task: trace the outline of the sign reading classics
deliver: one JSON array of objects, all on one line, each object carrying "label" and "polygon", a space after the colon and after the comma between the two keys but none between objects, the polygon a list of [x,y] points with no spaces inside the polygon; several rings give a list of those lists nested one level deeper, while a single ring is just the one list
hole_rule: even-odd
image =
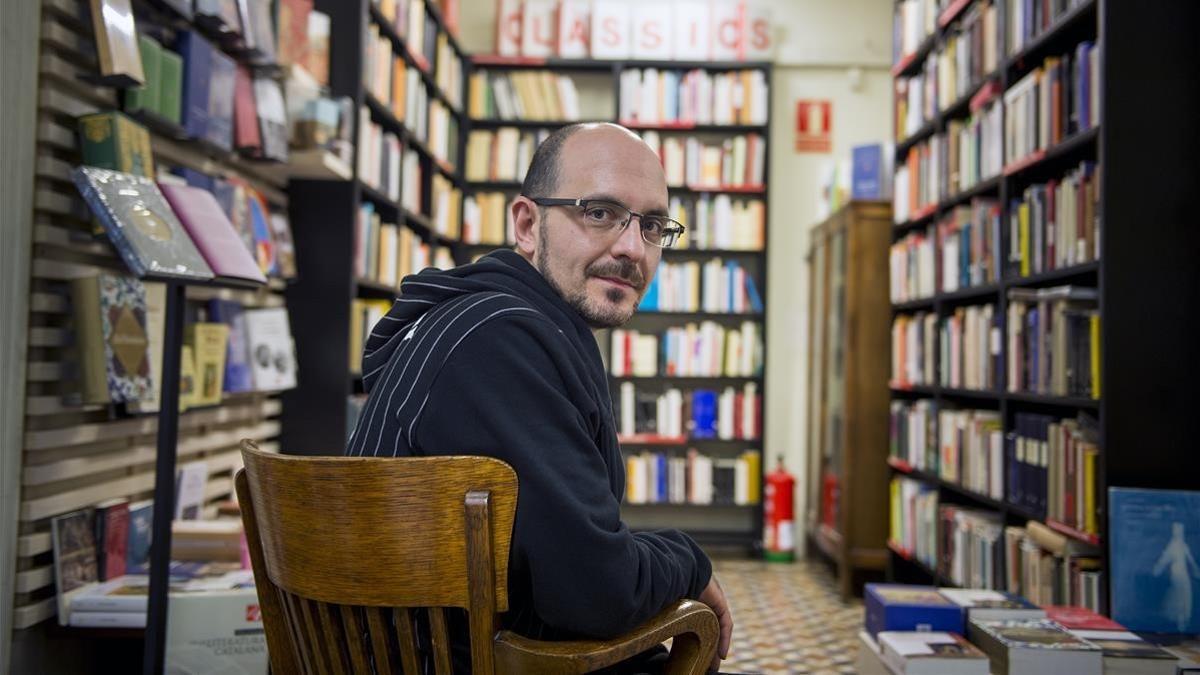
[{"label": "sign reading classics", "polygon": [[771,59],[774,48],[770,9],[759,0],[497,0],[495,54],[504,57],[678,60],[759,61]]}]

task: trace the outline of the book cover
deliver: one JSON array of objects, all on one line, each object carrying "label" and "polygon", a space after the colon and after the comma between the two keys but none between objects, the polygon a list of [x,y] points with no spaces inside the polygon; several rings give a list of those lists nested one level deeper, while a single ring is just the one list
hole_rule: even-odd
[{"label": "book cover", "polygon": [[195,405],[197,382],[193,349],[190,345],[185,344],[181,347],[180,368],[180,375],[179,410],[183,412]]},{"label": "book cover", "polygon": [[103,612],[145,613],[147,609],[149,578],[144,574],[131,574],[112,578],[100,584],[91,587],[73,597],[70,603],[73,626],[78,613]]},{"label": "book cover", "polygon": [[1022,597],[1015,594],[992,590],[974,589],[940,588],[940,593],[965,611],[968,619],[1002,620],[1013,619],[1027,619],[1042,618],[1046,616],[1046,611]]},{"label": "book cover", "polygon": [[1044,606],[1047,618],[1051,619],[1068,629],[1112,631],[1123,631],[1126,627],[1089,609],[1071,606]]},{"label": "book cover", "polygon": [[294,345],[290,331],[288,314],[286,308],[265,308],[245,311],[245,316],[250,358],[255,390],[262,391],[279,391],[293,388],[296,384]]},{"label": "book cover", "polygon": [[903,631],[926,630],[947,632],[960,634],[964,633],[964,611],[930,586],[870,583],[864,587],[865,622],[868,632],[876,636],[882,631]]},{"label": "book cover", "polygon": [[582,0],[562,0],[559,4],[558,10],[559,14],[557,56],[561,58],[574,58],[583,59],[588,57],[590,53],[590,31],[591,9],[590,1]]},{"label": "book cover", "polygon": [[99,403],[136,401],[152,395],[151,363],[149,359],[145,293],[143,285],[137,280],[129,277],[103,274],[75,280],[73,284],[73,314],[79,348],[83,399],[87,403]]},{"label": "book cover", "polygon": [[160,101],[162,50],[161,45],[151,37],[143,34],[138,36],[138,46],[142,61],[145,78],[143,86],[125,89],[125,110],[130,111],[148,110],[157,113],[160,108]]},{"label": "book cover", "polygon": [[183,75],[183,58],[176,52],[163,48],[161,54],[159,89],[157,95],[158,107],[155,111],[170,123],[181,124]]},{"label": "book cover", "polygon": [[229,327],[221,323],[195,323],[187,326],[185,334],[185,343],[192,347],[196,377],[196,392],[193,398],[193,403],[198,406],[219,405],[222,401],[225,360],[229,338]]},{"label": "book cover", "polygon": [[234,110],[235,94],[237,74],[237,61],[218,50],[212,50],[209,55],[210,61],[210,77],[208,97],[208,119],[204,138],[223,150],[233,150]]},{"label": "book cover", "polygon": [[1112,618],[1130,630],[1164,633],[1200,633],[1200,492],[1122,488],[1109,488],[1109,528],[1112,549],[1111,570]]},{"label": "book cover", "polygon": [[107,85],[125,88],[139,86],[145,83],[145,76],[138,44],[134,15],[130,0],[90,0],[92,23],[100,69],[101,81]]},{"label": "book cover", "polygon": [[51,521],[52,547],[54,562],[54,573],[60,626],[68,624],[70,597],[81,589],[97,582],[98,574],[93,524],[93,514],[90,508],[54,517]]},{"label": "book cover", "polygon": [[262,140],[258,123],[253,81],[249,68],[243,64],[238,64],[236,70],[234,108],[234,144],[237,150],[253,156],[259,155],[262,147]]},{"label": "book cover", "polygon": [[[634,4],[632,11],[632,52],[634,58],[650,60],[669,60],[673,52],[672,41],[673,37],[672,24],[672,6],[665,2],[644,1]],[[669,85],[665,88],[669,93],[676,90]],[[673,94],[670,99],[675,100]]]},{"label": "book cover", "polygon": [[208,478],[208,464],[203,460],[185,463],[179,466],[177,471],[174,520],[194,520],[200,518],[205,499],[205,490]]},{"label": "book cover", "polygon": [[1153,644],[1144,640],[1133,632],[1118,630],[1094,630],[1079,629],[1069,631],[1075,636],[1085,640],[1101,649],[1106,660],[1113,659],[1143,659],[1169,661],[1172,668],[1169,672],[1174,673],[1173,667],[1176,657]]},{"label": "book cover", "polygon": [[72,173],[73,180],[95,216],[100,220],[109,238],[130,270],[140,277],[151,276],[198,280],[212,280],[212,272],[178,220],[152,179],[93,167],[77,167]]},{"label": "book cover", "polygon": [[554,57],[557,41],[557,0],[524,0],[522,10],[521,55],[525,57]]},{"label": "book cover", "polygon": [[328,86],[329,74],[329,46],[331,22],[329,15],[314,10],[309,13],[307,36],[307,48],[305,54],[305,70],[323,87]]},{"label": "book cover", "polygon": [[256,102],[257,122],[261,139],[261,156],[265,159],[282,162],[288,160],[288,129],[286,108],[282,88],[276,80],[266,77],[254,77],[253,82],[253,95]]},{"label": "book cover", "polygon": [[146,500],[129,504],[129,522],[126,567],[127,573],[143,570],[148,561],[152,534],[153,500]]},{"label": "book cover", "polygon": [[278,35],[278,48],[277,59],[280,65],[286,66],[295,64],[303,66],[308,40],[307,34],[309,13],[313,10],[313,0],[280,0],[276,6],[276,24]]},{"label": "book cover", "polygon": [[145,128],[120,112],[112,111],[85,115],[77,119],[84,165],[128,173],[144,177],[155,177],[155,172],[150,137]]},{"label": "book cover", "polygon": [[271,229],[275,245],[278,267],[278,273],[281,278],[288,280],[295,279],[297,275],[295,248],[289,221],[285,215],[277,211],[270,214]]},{"label": "book cover", "polygon": [[673,22],[674,33],[672,43],[674,58],[678,60],[707,60],[710,56],[711,17],[712,11],[710,3],[704,0],[675,0],[674,5],[675,14]]},{"label": "book cover", "polygon": [[224,389],[225,393],[237,393],[253,391],[253,380],[248,355],[244,311],[241,305],[233,300],[212,299],[209,305],[209,319],[227,325],[229,334],[225,360]]},{"label": "book cover", "polygon": [[695,390],[692,397],[692,420],[693,424],[692,437],[697,438],[715,438],[717,431],[717,392],[709,390]]},{"label": "book cover", "polygon": [[209,267],[218,278],[246,280],[264,284],[266,280],[257,262],[244,245],[239,235],[212,193],[199,187],[159,184],[162,193],[202,254]]},{"label": "book cover", "polygon": [[988,634],[1009,649],[1029,649],[1051,651],[1069,651],[1073,650],[1088,651],[1097,651],[1096,647],[1087,641],[1077,637],[1050,619],[1023,619],[995,621],[975,620],[970,621],[970,628]]},{"label": "book cover", "polygon": [[95,508],[95,539],[97,547],[98,579],[104,581],[124,575],[127,555],[129,526],[129,503],[127,499],[117,498],[97,504]]},{"label": "book cover", "polygon": [[913,675],[917,673],[952,672],[956,675],[989,675],[989,662],[986,655],[957,634],[946,632],[932,632],[882,631],[877,636],[883,659],[895,672]]},{"label": "book cover", "polygon": [[190,138],[206,138],[208,133],[210,86],[214,48],[196,31],[183,31],[178,36],[175,48],[182,60],[181,104],[181,123]]},{"label": "book cover", "polygon": [[146,302],[146,330],[148,358],[150,365],[150,391],[144,396],[136,401],[130,401],[126,403],[127,410],[131,412],[146,413],[158,411],[161,391],[163,347],[165,324],[166,287],[163,283],[143,282]]},{"label": "book cover", "polygon": [[884,154],[883,144],[876,144],[852,147],[852,186],[851,191],[853,199],[885,199],[888,195],[884,184],[885,172],[884,164],[889,160]]},{"label": "book cover", "polygon": [[247,197],[250,219],[250,229],[253,239],[253,250],[256,261],[263,274],[274,275],[277,271],[277,263],[273,238],[271,233],[270,212],[265,201],[257,191],[247,191]]}]

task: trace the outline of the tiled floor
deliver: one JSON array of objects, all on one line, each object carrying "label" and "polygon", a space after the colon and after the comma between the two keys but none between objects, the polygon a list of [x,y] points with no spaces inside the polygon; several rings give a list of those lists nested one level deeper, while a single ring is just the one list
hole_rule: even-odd
[{"label": "tiled floor", "polygon": [[735,626],[729,657],[721,666],[724,672],[802,675],[832,675],[853,674],[857,647],[857,633],[861,630],[863,619],[862,603],[856,599],[844,605],[836,590],[835,581],[827,566],[817,561],[777,564],[749,561],[716,560],[716,571],[732,607]]}]

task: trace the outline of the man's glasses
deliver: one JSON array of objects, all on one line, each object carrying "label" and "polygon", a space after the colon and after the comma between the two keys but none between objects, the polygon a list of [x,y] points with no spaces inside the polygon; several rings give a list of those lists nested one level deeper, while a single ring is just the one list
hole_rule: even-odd
[{"label": "man's glasses", "polygon": [[529,198],[540,206],[564,206],[579,207],[581,215],[581,222],[590,230],[598,234],[606,234],[615,231],[623,231],[629,224],[634,216],[638,217],[640,226],[641,236],[646,243],[663,248],[671,248],[685,232],[685,227],[677,221],[665,216],[636,213],[617,202],[601,199]]}]

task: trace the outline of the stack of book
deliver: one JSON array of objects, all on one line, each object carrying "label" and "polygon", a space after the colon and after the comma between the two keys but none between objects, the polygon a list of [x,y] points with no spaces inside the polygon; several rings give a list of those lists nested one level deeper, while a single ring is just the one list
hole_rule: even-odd
[{"label": "stack of book", "polygon": [[938,411],[939,446],[937,473],[943,480],[960,485],[976,493],[999,500],[1004,498],[1004,478],[1005,444],[1000,415],[995,411],[973,410],[951,410],[943,409]]},{"label": "stack of book", "polygon": [[461,109],[462,105],[463,61],[458,56],[445,33],[439,33],[437,37],[434,80],[437,86],[446,97],[450,104]]},{"label": "stack of book", "polygon": [[1010,289],[1007,325],[1008,355],[1008,390],[1014,392],[1026,392],[1048,395],[1099,398],[1101,379],[1099,351],[1100,321],[1096,289],[1070,286],[1042,289]]},{"label": "stack of book", "polygon": [[768,118],[768,85],[763,70],[749,70],[715,73],[699,69],[685,72],[648,68],[623,70],[621,74],[619,98],[621,104],[619,118],[626,126],[765,125]]},{"label": "stack of book", "polygon": [[364,106],[360,109],[359,120],[358,161],[358,176],[364,183],[382,192],[392,201],[399,201],[401,197],[401,174],[402,158],[405,152],[398,136],[372,121],[368,109]]},{"label": "stack of book", "polygon": [[890,482],[890,510],[889,545],[904,552],[905,556],[916,559],[929,568],[936,567],[938,559],[938,493],[936,488],[918,480],[897,476]]},{"label": "stack of book", "polygon": [[907,78],[897,78],[894,83],[895,142],[902,143],[935,118],[938,114],[937,85],[935,62],[931,60],[926,62],[922,72]]},{"label": "stack of book", "polygon": [[356,298],[352,300],[351,309],[349,353],[350,372],[359,375],[362,371],[362,360],[365,344],[374,327],[390,310],[393,304],[390,300]]},{"label": "stack of book", "polygon": [[937,325],[938,319],[934,312],[918,312],[910,315],[900,314],[893,320],[892,333],[891,386],[898,388],[934,385],[937,379],[935,360],[939,346]]},{"label": "stack of book", "polygon": [[753,277],[736,261],[713,258],[706,262],[694,261],[679,263],[661,263],[654,277],[648,287],[639,306],[639,311],[731,313],[762,313],[763,304]]},{"label": "stack of book", "polygon": [[728,137],[716,144],[709,144],[697,137],[661,136],[657,131],[644,131],[642,136],[646,143],[660,158],[663,164],[668,185],[674,187],[687,187],[698,190],[707,189],[719,190],[725,188],[762,188],[766,148],[762,136],[758,134],[747,134]]},{"label": "stack of book", "polygon": [[1007,54],[1011,56],[1023,50],[1032,42],[1052,27],[1056,25],[1061,18],[1078,6],[1085,4],[1087,0],[1057,0],[1050,3],[1026,2],[1007,3],[1005,10],[1006,41]]},{"label": "stack of book", "polygon": [[1001,210],[998,201],[977,198],[968,206],[960,206],[945,215],[937,226],[937,242],[940,255],[940,292],[949,293],[975,286],[999,282],[1001,275],[1000,255],[1001,245]]},{"label": "stack of book", "polygon": [[993,339],[993,331],[999,331],[1001,315],[995,311],[994,303],[955,308],[952,315],[942,317],[939,329],[939,382],[944,387],[978,390],[991,390],[999,386],[1001,356],[999,340]]},{"label": "stack of book", "polygon": [[431,265],[446,269],[454,266],[449,250],[445,247],[432,247],[410,229],[391,223],[385,223],[369,201],[360,205],[356,225],[354,260],[354,271],[356,278],[396,288],[403,277],[417,272]]},{"label": "stack of book", "polygon": [[1005,579],[1003,564],[1003,520],[1000,513],[942,503],[939,507],[939,558],[938,571],[941,576],[958,586],[997,589],[1003,588]]},{"label": "stack of book", "polygon": [[1067,537],[1036,521],[1029,521],[1024,528],[1005,527],[1005,566],[1009,591],[1021,593],[1037,604],[1069,605],[1082,607],[1099,612],[1105,610],[1105,600],[1100,592],[1103,573],[1098,548]]},{"label": "stack of book", "polygon": [[935,428],[937,404],[933,399],[922,399],[915,401],[894,400],[890,403],[889,418],[889,460],[902,463],[919,471],[937,472],[939,458]]},{"label": "stack of book", "polygon": [[457,160],[459,136],[457,118],[451,113],[451,109],[444,105],[441,101],[434,100],[429,103],[428,110],[428,132],[417,136],[425,141],[431,153],[448,172],[452,172]]},{"label": "stack of book", "polygon": [[495,73],[482,69],[473,72],[469,80],[469,99],[468,112],[472,119],[530,120],[541,121],[575,121],[580,119],[579,95],[575,82],[570,76],[546,71],[527,71]]},{"label": "stack of book", "polygon": [[689,249],[710,249],[759,251],[763,249],[765,238],[765,203],[758,199],[734,199],[726,194],[702,194],[696,197],[672,196],[669,205],[669,215],[684,224],[687,229],[678,246]]},{"label": "stack of book", "polygon": [[1100,75],[1098,66],[1099,50],[1092,42],[1079,43],[1074,53],[1045,59],[1042,66],[1031,71],[1004,93],[1005,117],[1005,163],[1011,164],[1055,145],[1071,135],[1093,128],[1099,124],[1099,97]]},{"label": "stack of book", "polygon": [[547,130],[529,131],[524,132],[514,127],[504,127],[496,130],[473,129],[470,133],[467,144],[466,169],[466,180],[475,182],[494,181],[522,181],[537,147],[551,133]]},{"label": "stack of book", "polygon": [[1008,470],[1008,502],[1020,506],[1033,513],[1041,514],[1079,532],[1099,536],[1099,525],[1096,512],[1097,500],[1097,463],[1099,455],[1097,421],[1090,416],[1082,413],[1075,419],[1060,419],[1050,415],[1017,413],[1015,417],[1015,429],[1008,434],[1006,451]]},{"label": "stack of book", "polygon": [[958,101],[976,85],[995,72],[999,64],[999,47],[1001,40],[1000,10],[995,2],[972,2],[960,22],[949,30],[944,45],[931,60],[936,61],[938,108],[943,110]]},{"label": "stack of book", "polygon": [[631,376],[728,377],[755,377],[761,373],[763,361],[762,331],[759,323],[744,320],[739,328],[728,328],[712,321],[705,321],[698,324],[689,322],[686,326],[670,328],[662,335],[642,334],[635,330],[619,329],[612,330],[610,368],[612,375],[619,377]]},{"label": "stack of book", "polygon": [[627,481],[625,504],[755,505],[761,501],[761,456],[758,450],[747,450],[735,458],[713,458],[690,448],[685,456],[649,451],[625,456]]},{"label": "stack of book", "polygon": [[902,303],[929,298],[935,295],[937,265],[935,261],[935,243],[937,239],[936,229],[931,226],[922,231],[912,231],[891,245],[889,258],[890,278],[889,292],[891,303]]},{"label": "stack of book", "polygon": [[508,230],[508,215],[509,197],[503,192],[478,192],[463,199],[463,209],[462,240],[468,244],[476,244],[503,245],[516,239]]},{"label": "stack of book", "polygon": [[896,4],[893,27],[893,63],[899,63],[905,58],[915,53],[927,37],[933,34],[936,29],[939,4],[936,0],[902,0]]},{"label": "stack of book", "polygon": [[945,142],[943,146],[947,158],[938,165],[942,173],[938,178],[941,185],[941,194],[951,196],[970,189],[978,184],[1001,174],[1003,167],[1003,107],[997,99],[974,108],[966,120],[954,119],[948,121],[944,132]]},{"label": "stack of book", "polygon": [[615,414],[620,421],[620,434],[631,443],[636,435],[648,435],[676,439],[687,437],[694,439],[745,440],[758,441],[761,434],[762,399],[755,382],[746,382],[740,390],[730,386],[720,391],[703,389],[686,392],[671,387],[661,393],[640,391],[633,382],[622,382]]},{"label": "stack of book", "polygon": [[945,183],[939,179],[943,174],[943,167],[947,158],[944,149],[946,144],[944,134],[938,134],[909,148],[905,161],[897,165],[894,176],[893,201],[893,218],[896,223],[901,223],[919,216],[934,209],[940,200],[946,197],[944,187]]},{"label": "stack of book", "polygon": [[451,239],[459,239],[462,226],[462,194],[452,181],[436,171],[432,176],[430,181],[431,205],[430,217],[435,232]]},{"label": "stack of book", "polygon": [[1099,259],[1100,166],[1091,162],[1084,162],[1060,179],[1028,186],[1020,197],[1010,201],[1008,221],[1009,239],[1008,265],[1012,275],[1022,277],[1089,262]]}]

